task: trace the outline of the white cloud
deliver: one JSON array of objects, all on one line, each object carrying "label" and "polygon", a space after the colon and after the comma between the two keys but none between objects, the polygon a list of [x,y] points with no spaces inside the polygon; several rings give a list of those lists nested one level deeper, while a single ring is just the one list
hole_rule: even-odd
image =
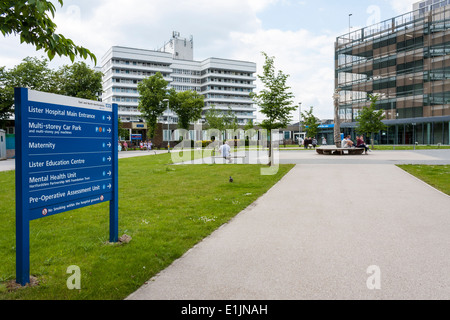
[{"label": "white cloud", "polygon": [[[268,30],[260,29],[252,33],[235,32],[230,34],[232,47],[237,49],[231,54],[233,59],[251,60],[256,62],[258,66],[258,74],[262,74],[262,67],[264,63],[264,59],[261,53],[263,51],[269,55],[275,57],[275,67],[289,75],[288,84],[295,96],[295,105],[302,101],[302,111],[314,105],[314,114],[320,118],[327,118],[332,117],[332,96],[334,88],[334,45],[335,37],[330,35],[317,35],[305,30],[292,31]],[[298,120],[298,112],[293,112],[293,119]],[[257,86],[261,89],[261,85],[258,80]]]},{"label": "white cloud", "polygon": [[413,3],[419,2],[419,0],[387,0],[395,12],[400,15],[411,11],[413,10]]},{"label": "white cloud", "polygon": [[[302,102],[302,110],[314,105],[316,115],[322,118],[330,117],[332,113],[332,95],[334,84],[334,46],[335,36],[330,34],[318,35],[303,29],[292,31],[284,31],[275,29],[265,30],[257,14],[277,4],[287,6],[292,5],[290,0],[154,0],[150,1],[136,0],[121,1],[117,0],[101,0],[94,2],[83,0],[65,0],[63,9],[58,7],[55,21],[58,26],[57,32],[73,40],[77,44],[88,48],[96,54],[99,61],[103,55],[113,45],[129,46],[146,49],[157,49],[170,38],[172,31],[179,31],[184,36],[194,35],[194,59],[200,60],[210,57],[215,57],[253,61],[257,63],[260,75],[263,63],[262,50],[275,58],[275,66],[290,75],[289,83],[295,95],[295,103]],[[0,47],[6,45],[8,50],[0,50],[1,65],[12,66],[12,61],[16,64],[28,55],[41,56],[43,52],[36,53],[31,46],[20,45],[16,36],[9,39],[0,39]],[[69,63],[69,60],[56,57],[54,63]],[[294,112],[294,119],[298,120],[298,113]]]}]

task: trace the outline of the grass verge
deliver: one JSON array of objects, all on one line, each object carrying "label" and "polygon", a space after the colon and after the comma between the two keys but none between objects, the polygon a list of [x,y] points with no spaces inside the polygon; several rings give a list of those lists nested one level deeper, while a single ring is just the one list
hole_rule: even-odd
[{"label": "grass verge", "polygon": [[[376,150],[414,150],[414,146],[410,145],[375,145],[374,148]],[[435,150],[446,149],[450,149],[450,146],[446,145],[442,146],[432,145],[420,145],[416,146],[415,150]]]},{"label": "grass verge", "polygon": [[450,195],[450,165],[399,165],[400,168],[420,179],[437,189],[443,192],[448,195]]},{"label": "grass verge", "polygon": [[[0,300],[16,299],[29,300],[106,300],[123,299],[223,224],[227,222],[268,190],[291,169],[293,165],[281,165],[277,174],[273,176],[261,176],[259,165],[213,165],[172,166],[169,154],[119,160],[119,235],[127,234],[133,238],[128,244],[109,244],[109,204],[99,204],[30,222],[30,255],[31,275],[38,280],[40,285],[12,290],[8,286],[15,280],[15,196],[14,171],[0,172]],[[81,271],[81,290],[69,290],[66,283],[71,274],[67,274],[67,267],[77,265]],[[231,175],[235,183],[228,182]]]}]

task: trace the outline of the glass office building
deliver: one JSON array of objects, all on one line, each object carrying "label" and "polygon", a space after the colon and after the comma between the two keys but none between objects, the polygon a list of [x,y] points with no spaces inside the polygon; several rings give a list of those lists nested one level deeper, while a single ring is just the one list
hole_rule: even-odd
[{"label": "glass office building", "polygon": [[338,37],[335,46],[335,87],[340,89],[339,112],[341,127],[346,134],[355,134],[356,119],[361,109],[370,104],[368,94],[375,94],[379,96],[377,108],[384,109],[386,130],[378,133],[375,138],[378,144],[449,144],[450,134],[450,0],[442,1],[429,0],[416,3],[413,11],[356,31]]}]

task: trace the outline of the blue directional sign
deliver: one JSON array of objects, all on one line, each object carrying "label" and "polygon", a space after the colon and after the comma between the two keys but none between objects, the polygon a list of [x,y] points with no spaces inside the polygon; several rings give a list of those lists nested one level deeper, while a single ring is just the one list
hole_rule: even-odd
[{"label": "blue directional sign", "polygon": [[109,201],[110,205],[110,242],[118,242],[118,154],[115,147],[118,143],[118,124],[117,105],[111,105],[100,102],[40,92],[22,88],[15,88],[16,153],[16,265],[17,282],[23,285],[29,282],[29,222],[35,220],[79,208]]}]

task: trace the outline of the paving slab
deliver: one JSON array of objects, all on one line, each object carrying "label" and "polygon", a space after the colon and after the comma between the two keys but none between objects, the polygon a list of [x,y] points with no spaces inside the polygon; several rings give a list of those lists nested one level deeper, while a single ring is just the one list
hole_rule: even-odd
[{"label": "paving slab", "polygon": [[[364,299],[450,299],[450,245],[450,197],[440,192],[393,165],[379,164],[357,164],[352,166],[337,164],[328,165],[298,165],[277,184],[253,204],[201,242],[126,299],[133,300],[281,300]],[[380,289],[369,289],[368,283],[380,284]]]}]

